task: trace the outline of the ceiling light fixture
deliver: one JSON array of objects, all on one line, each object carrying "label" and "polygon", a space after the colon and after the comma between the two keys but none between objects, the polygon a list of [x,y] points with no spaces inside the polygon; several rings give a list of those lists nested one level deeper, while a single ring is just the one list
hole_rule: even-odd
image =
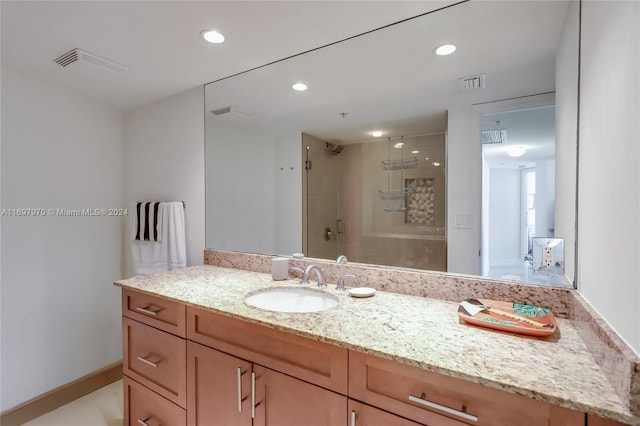
[{"label": "ceiling light fixture", "polygon": [[372,131],[371,133],[373,137],[381,137],[383,134],[383,132],[379,130],[374,130],[376,131]]},{"label": "ceiling light fixture", "polygon": [[435,162],[435,161],[431,164],[434,164],[432,165],[436,167],[440,166],[440,163],[439,162]]},{"label": "ceiling light fixture", "polygon": [[412,150],[411,153],[414,154],[418,154],[419,152],[419,150]]},{"label": "ceiling light fixture", "polygon": [[201,36],[208,42],[218,44],[224,42],[225,38],[223,35],[218,32],[214,30],[204,30],[201,32]]},{"label": "ceiling light fixture", "polygon": [[450,55],[456,51],[456,46],[452,44],[444,44],[440,46],[435,50],[436,54],[440,56]]},{"label": "ceiling light fixture", "polygon": [[516,146],[509,148],[507,152],[510,157],[515,157],[513,158],[519,157],[525,154],[526,150],[523,146]]},{"label": "ceiling light fixture", "polygon": [[394,143],[394,148],[398,149],[403,147],[404,145],[404,143],[403,142],[399,142],[395,144]]},{"label": "ceiling light fixture", "polygon": [[308,88],[306,84],[299,82],[292,84],[292,88],[297,91],[304,91]]}]

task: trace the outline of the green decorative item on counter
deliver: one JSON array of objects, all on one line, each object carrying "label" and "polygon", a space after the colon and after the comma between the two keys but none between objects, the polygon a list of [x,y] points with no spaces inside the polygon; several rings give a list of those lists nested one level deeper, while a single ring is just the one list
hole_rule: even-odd
[{"label": "green decorative item on counter", "polygon": [[513,312],[518,315],[530,317],[535,318],[543,318],[551,312],[549,309],[540,307],[523,304],[517,303],[513,303]]}]

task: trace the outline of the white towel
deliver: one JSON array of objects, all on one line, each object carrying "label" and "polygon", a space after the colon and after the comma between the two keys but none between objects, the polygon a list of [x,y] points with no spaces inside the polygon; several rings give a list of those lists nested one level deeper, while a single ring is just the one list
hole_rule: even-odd
[{"label": "white towel", "polygon": [[[136,214],[131,215],[132,251],[134,270],[135,274],[147,275],[154,273],[173,270],[186,267],[186,252],[184,206],[182,202],[160,202],[158,213],[158,241],[152,241],[136,240],[137,226]],[[134,203],[134,212],[136,211]]]}]

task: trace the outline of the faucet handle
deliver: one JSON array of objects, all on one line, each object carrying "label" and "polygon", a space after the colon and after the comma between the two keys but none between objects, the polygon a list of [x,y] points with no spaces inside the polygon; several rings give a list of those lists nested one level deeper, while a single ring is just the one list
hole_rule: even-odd
[{"label": "faucet handle", "polygon": [[304,271],[303,269],[298,267],[292,266],[288,268],[290,271],[292,270],[300,273],[300,282],[303,283]]},{"label": "faucet handle", "polygon": [[345,290],[345,282],[348,278],[352,278],[355,279],[356,277],[355,275],[351,274],[346,274],[342,276],[337,280],[336,290]]}]

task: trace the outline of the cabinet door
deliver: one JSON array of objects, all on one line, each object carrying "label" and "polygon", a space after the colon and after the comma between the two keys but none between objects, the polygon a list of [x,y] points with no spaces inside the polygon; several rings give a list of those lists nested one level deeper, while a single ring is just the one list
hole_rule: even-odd
[{"label": "cabinet door", "polygon": [[348,403],[349,421],[348,426],[422,426],[419,424],[401,417],[373,407],[350,399]]},{"label": "cabinet door", "polygon": [[193,426],[240,426],[252,424],[251,411],[251,363],[193,342],[188,342],[187,350],[188,402],[187,410],[188,416],[188,425]]},{"label": "cabinet door", "polygon": [[258,365],[254,365],[255,381],[255,411],[254,426],[327,426],[344,425],[347,420],[347,397],[274,371]]}]

